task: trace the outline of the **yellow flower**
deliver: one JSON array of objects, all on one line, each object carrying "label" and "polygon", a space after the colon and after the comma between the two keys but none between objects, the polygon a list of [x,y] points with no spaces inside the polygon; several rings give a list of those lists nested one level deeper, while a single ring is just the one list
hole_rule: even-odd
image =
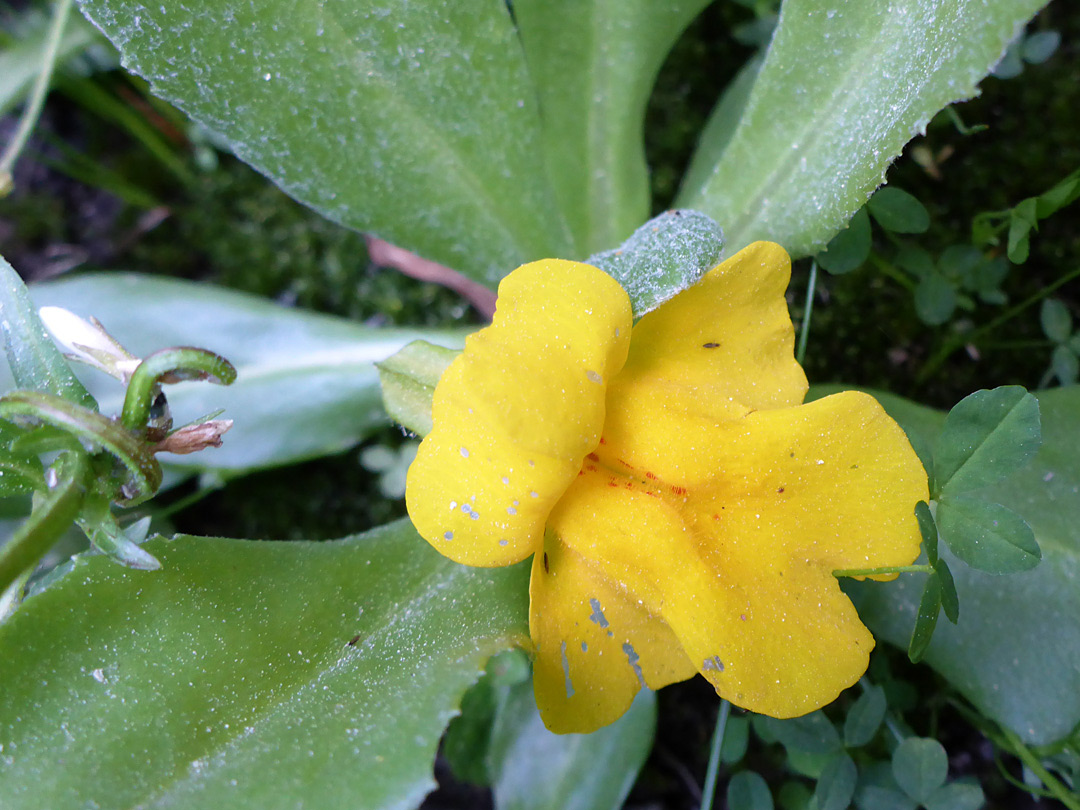
[{"label": "yellow flower", "polygon": [[913,507],[928,496],[924,470],[898,425],[866,394],[848,391],[802,405],[808,384],[793,356],[793,331],[784,296],[790,273],[789,256],[776,244],[761,242],[749,246],[632,326],[629,297],[611,277],[589,265],[552,259],[525,265],[502,280],[494,323],[474,334],[438,383],[433,402],[433,431],[425,438],[407,477],[407,506],[418,532],[444,555],[472,566],[507,566],[533,555],[529,630],[536,648],[534,679],[537,704],[548,727],[557,732],[589,732],[620,717],[641,686],[657,688],[701,673],[725,699],[748,709],[781,718],[803,715],[830,702],[864,673],[874,641],[832,574],[833,570],[907,565],[918,556],[920,540]]}]

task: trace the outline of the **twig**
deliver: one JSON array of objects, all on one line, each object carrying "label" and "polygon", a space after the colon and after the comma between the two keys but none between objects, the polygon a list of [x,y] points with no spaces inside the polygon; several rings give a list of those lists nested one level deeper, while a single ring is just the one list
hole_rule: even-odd
[{"label": "twig", "polygon": [[366,235],[367,248],[372,261],[379,265],[394,268],[406,275],[419,280],[432,282],[451,289],[466,299],[486,318],[490,320],[495,312],[496,294],[486,287],[466,277],[457,271],[422,257],[371,235]]}]

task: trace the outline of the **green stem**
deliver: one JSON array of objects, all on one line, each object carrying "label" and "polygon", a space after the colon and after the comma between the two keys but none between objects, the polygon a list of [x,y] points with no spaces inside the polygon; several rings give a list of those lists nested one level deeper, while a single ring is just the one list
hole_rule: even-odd
[{"label": "green stem", "polygon": [[53,72],[65,24],[72,5],[72,0],[58,0],[43,51],[41,68],[19,122],[15,135],[0,158],[0,197],[5,196],[10,187],[12,169],[30,136],[40,116]]},{"label": "green stem", "polygon": [[871,253],[870,258],[877,269],[910,292],[914,292],[916,285],[910,278],[887,261],[875,253]]},{"label": "green stem", "polygon": [[158,392],[157,387],[162,378],[170,375],[174,381],[196,379],[201,379],[229,386],[236,378],[236,370],[226,359],[206,350],[188,347],[176,347],[159,351],[147,356],[133,372],[126,392],[121,419],[123,426],[130,430],[141,430],[147,426],[153,404]]},{"label": "green stem", "polygon": [[988,332],[1007,322],[1031,306],[1039,302],[1057,289],[1080,275],[1080,268],[1077,268],[1006,311],[986,324],[962,336],[954,336],[947,340],[922,368],[916,379],[916,384],[922,384],[934,374],[954,352],[966,343],[974,342],[979,336]]},{"label": "green stem", "polygon": [[1001,731],[1013,753],[1034,773],[1039,777],[1048,791],[1069,810],[1080,810],[1080,800],[1074,792],[1070,790],[1048,771],[1034,754],[1011,729],[1002,726]]},{"label": "green stem", "polygon": [[806,298],[800,333],[798,349],[796,355],[797,362],[802,366],[807,346],[809,330],[814,303],[814,298],[817,275],[817,268],[816,261],[812,261],[810,269]]},{"label": "green stem", "polygon": [[869,576],[906,573],[932,573],[933,567],[927,563],[922,565],[890,566],[876,568],[856,569],[839,569],[832,572],[834,577],[846,577]]},{"label": "green stem", "polygon": [[730,712],[731,705],[726,699],[721,699],[720,707],[711,745],[700,810],[712,810],[715,793],[726,725]]},{"label": "green stem", "polygon": [[60,457],[54,467],[58,477],[56,485],[39,500],[31,514],[0,550],[0,593],[4,591],[26,571],[32,568],[70,526],[78,515],[85,493],[85,479],[89,471],[87,457],[82,453],[68,453]]}]

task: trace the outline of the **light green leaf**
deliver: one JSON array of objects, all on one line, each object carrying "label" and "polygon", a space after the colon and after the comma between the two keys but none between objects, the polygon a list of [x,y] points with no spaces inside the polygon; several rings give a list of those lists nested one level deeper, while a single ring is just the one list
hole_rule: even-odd
[{"label": "light green leaf", "polygon": [[868,257],[871,249],[871,229],[868,215],[863,207],[853,216],[847,227],[832,238],[824,252],[818,254],[816,258],[819,264],[827,271],[835,275],[845,274],[856,269],[864,263]]},{"label": "light green leaf", "polygon": [[942,786],[928,797],[925,803],[926,810],[979,810],[985,803],[985,796],[980,785],[976,783],[953,782]]},{"label": "light green leaf", "polygon": [[2,381],[0,392],[5,392],[18,388],[48,393],[94,411],[98,410],[98,404],[76,377],[43,325],[24,283],[11,266],[0,256],[0,333],[3,337],[11,378]]},{"label": "light green leaf", "polygon": [[770,717],[763,717],[762,722],[781,743],[790,749],[815,754],[828,754],[840,749],[842,745],[839,734],[829,719],[820,710],[801,717],[782,720]]},{"label": "light green leaf", "polygon": [[676,38],[710,0],[514,0],[513,9],[530,74],[538,93],[547,166],[559,201],[574,234],[579,256],[611,248],[629,236],[649,215],[650,199],[643,141],[644,110],[657,72]]},{"label": "light green leaf", "polygon": [[969,395],[950,411],[935,447],[935,485],[940,493],[952,495],[978,489],[999,482],[1024,467],[1040,447],[1040,418],[1038,400],[1019,386],[1003,386],[990,390],[982,390]]},{"label": "light green leaf", "polygon": [[728,810],[773,810],[774,804],[768,785],[760,775],[752,771],[740,771],[733,776],[729,782],[726,795]]},{"label": "light green leaf", "polygon": [[1034,568],[1041,558],[1041,552],[1031,529],[1023,519],[1013,511],[997,503],[990,503],[975,496],[944,496],[938,505],[937,520],[941,535],[952,552],[970,566],[992,574],[1009,574]]},{"label": "light green leaf", "polygon": [[676,204],[706,212],[724,226],[728,255],[757,239],[777,240],[796,256],[818,253],[880,185],[889,164],[942,107],[976,93],[976,85],[1001,56],[1018,27],[1044,5],[1044,0],[956,0],[947,4],[931,0],[913,0],[900,6],[887,0],[846,3],[817,0],[788,0],[782,6],[778,28],[739,125],[718,164],[700,185],[684,187]]},{"label": "light green leaf", "polygon": [[924,233],[929,226],[929,215],[922,203],[910,194],[898,188],[889,186],[879,189],[868,202],[867,209],[881,227],[889,231],[900,233]]},{"label": "light green leaf", "polygon": [[[113,273],[81,276],[36,286],[33,293],[36,303],[63,306],[83,316],[95,315],[119,341],[138,355],[170,345],[196,345],[223,355],[237,367],[238,379],[230,388],[185,382],[164,387],[177,425],[225,408],[221,417],[235,420],[221,447],[185,456],[162,455],[160,460],[176,468],[236,472],[284,464],[349,448],[388,420],[382,408],[375,362],[383,360],[417,337],[460,345],[463,332],[450,330],[433,331],[374,328],[319,314],[286,308],[255,297],[202,284],[130,274]],[[88,381],[101,399],[103,413],[119,412],[124,392],[118,383],[93,371]]]},{"label": "light green leaf", "polygon": [[591,734],[556,735],[545,728],[536,707],[531,680],[510,688],[498,712],[489,747],[489,769],[492,775],[495,804],[501,810],[618,810],[623,804],[651,750],[656,726],[656,701],[654,692],[642,689],[628,710],[618,721]]},{"label": "light green leaf", "polygon": [[936,326],[946,323],[952,315],[956,307],[957,301],[956,290],[950,282],[937,272],[932,272],[920,280],[916,287],[914,295],[914,304],[919,318],[925,323],[932,326]]},{"label": "light green leaf", "polygon": [[1072,316],[1067,306],[1060,299],[1052,298],[1043,299],[1040,311],[1040,321],[1044,334],[1051,340],[1057,343],[1066,342],[1072,332]]},{"label": "light green leaf", "polygon": [[913,799],[921,804],[925,803],[929,796],[944,784],[948,773],[948,758],[945,750],[940,743],[932,739],[909,737],[901,742],[893,754],[892,763],[893,774],[899,786]]},{"label": "light green leaf", "polygon": [[856,788],[858,772],[855,763],[847,753],[842,752],[833,758],[825,768],[817,784],[814,794],[817,810],[845,810],[850,804]]},{"label": "light green leaf", "polygon": [[384,405],[389,416],[395,421],[422,437],[431,432],[433,426],[431,412],[435,387],[444,372],[459,352],[423,341],[413,341],[391,356],[377,363]]},{"label": "light green leaf", "polygon": [[[21,101],[40,72],[48,27],[46,18],[42,17],[29,25],[30,30],[16,42],[0,51],[0,115],[5,115]],[[78,14],[69,14],[57,51],[56,63],[59,67],[69,58],[81,52],[96,41],[100,41],[100,36],[94,27]],[[38,10],[32,6],[30,11],[23,10],[24,17]]]},{"label": "light green leaf", "polygon": [[228,141],[236,154],[302,202],[336,222],[368,232],[490,284],[526,260],[573,254],[572,238],[545,173],[536,96],[507,4],[495,1],[449,3],[432,0],[387,6],[372,0],[282,0],[143,3],[139,0],[83,0],[82,9],[120,49],[126,67],[150,81],[152,90]]},{"label": "light green leaf", "polygon": [[724,243],[722,230],[716,222],[700,212],[676,209],[664,213],[650,220],[639,228],[619,247],[589,257],[586,262],[603,270],[617,280],[630,296],[634,317],[639,318],[697,282],[704,274],[719,263]]},{"label": "light green leaf", "polygon": [[884,691],[880,686],[872,686],[859,697],[848,712],[844,725],[844,744],[849,747],[859,747],[865,745],[873,739],[884,718],[887,708],[887,703]]},{"label": "light green leaf", "polygon": [[1080,358],[1069,346],[1060,345],[1055,347],[1051,355],[1051,368],[1062,385],[1075,384],[1080,373]]},{"label": "light green leaf", "polygon": [[[1028,744],[1049,744],[1070,734],[1080,722],[1080,595],[1075,583],[1080,576],[1080,456],[1076,452],[1076,436],[1080,434],[1080,386],[1039,392],[1044,442],[1031,464],[981,494],[1019,512],[1032,528],[1043,552],[1043,561],[1031,571],[1002,577],[983,573],[958,563],[945,546],[940,553],[952,569],[963,612],[958,625],[940,624],[924,659],[987,716],[1011,728]],[[852,583],[861,616],[876,636],[900,647],[907,644],[923,584],[913,577],[901,577],[890,583]],[[878,394],[879,401],[911,433],[932,438],[944,422],[943,414],[896,397]],[[815,395],[825,394],[828,389],[816,389]]]},{"label": "light green leaf", "polygon": [[121,569],[102,557],[81,556],[57,583],[29,599],[0,630],[0,656],[6,662],[0,694],[0,735],[4,764],[0,803],[4,808],[165,807],[293,808],[299,795],[309,807],[387,808],[415,806],[434,785],[430,771],[440,736],[467,686],[476,679],[488,657],[526,634],[527,567],[487,570],[462,567],[436,554],[405,521],[342,541],[277,543],[185,537],[147,542],[146,548],[164,562],[160,572]]},{"label": "light green leaf", "polygon": [[1037,32],[1025,37],[1021,50],[1021,55],[1024,61],[1030,64],[1041,64],[1050,58],[1058,48],[1061,40],[1061,34],[1054,30],[1047,30]]}]

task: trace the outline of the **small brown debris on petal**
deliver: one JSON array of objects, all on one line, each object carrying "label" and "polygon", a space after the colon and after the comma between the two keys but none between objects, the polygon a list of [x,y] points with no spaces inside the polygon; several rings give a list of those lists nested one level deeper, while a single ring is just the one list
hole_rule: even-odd
[{"label": "small brown debris on petal", "polygon": [[170,452],[178,454],[188,454],[200,451],[209,447],[220,447],[222,443],[222,436],[233,426],[233,420],[211,420],[201,424],[187,426],[176,431],[155,445],[152,452]]}]

